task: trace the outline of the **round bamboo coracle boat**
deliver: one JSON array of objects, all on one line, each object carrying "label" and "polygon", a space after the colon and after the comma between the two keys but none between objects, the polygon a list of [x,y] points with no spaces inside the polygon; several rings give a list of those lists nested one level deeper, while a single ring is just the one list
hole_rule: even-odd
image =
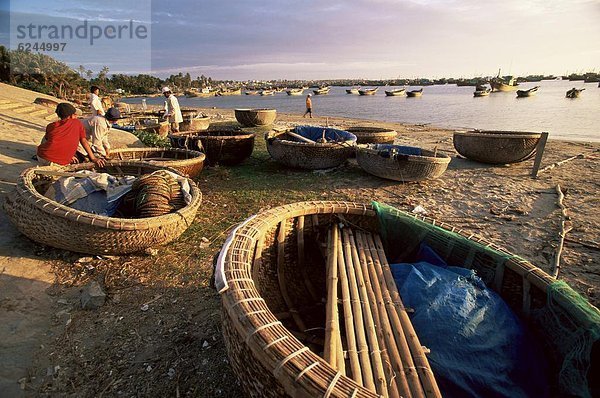
[{"label": "round bamboo coracle boat", "polygon": [[255,136],[253,133],[249,133],[239,130],[216,130],[211,130],[196,132],[188,138],[188,142],[196,141],[195,146],[198,147],[197,141],[200,141],[201,147],[206,155],[208,164],[211,165],[220,164],[229,166],[239,164],[246,160],[253,152]]},{"label": "round bamboo coracle boat", "polygon": [[357,144],[393,144],[394,141],[398,134],[395,130],[385,128],[375,127],[369,127],[358,126],[345,129],[347,131],[357,136]]},{"label": "round bamboo coracle boat", "polygon": [[384,144],[376,144],[372,145],[360,146],[356,148],[356,156],[359,166],[364,170],[369,173],[382,178],[396,181],[407,182],[438,178],[445,172],[451,160],[449,156],[418,148]]},{"label": "round bamboo coracle boat", "polygon": [[276,110],[274,109],[260,108],[262,109],[235,109],[235,117],[237,121],[245,127],[250,127],[265,126],[273,124],[276,118]]},{"label": "round bamboo coracle boat", "polygon": [[[531,331],[543,345],[544,365],[548,367],[550,389],[563,397],[571,387],[581,392],[593,387],[594,377],[587,369],[597,369],[600,363],[600,312],[580,297],[563,282],[558,282],[534,265],[482,238],[438,221],[393,209],[383,218],[380,211],[385,206],[335,201],[317,201],[290,204],[265,211],[249,218],[232,231],[221,250],[216,269],[216,285],[222,297],[223,334],[230,362],[246,394],[253,397],[359,397],[396,396],[442,396],[416,333],[410,333],[411,322],[399,296],[391,294],[396,284],[389,284],[389,266],[386,261],[392,252],[401,263],[413,254],[425,242],[448,263],[474,270],[488,287],[496,291],[519,317],[530,326]],[[361,307],[364,326],[362,333],[358,315]],[[565,380],[560,371],[569,367],[569,376]],[[355,317],[346,317],[350,309]],[[372,369],[374,378],[366,378]],[[372,325],[382,325],[373,332]],[[384,223],[392,221],[392,229]],[[375,341],[385,341],[377,347]],[[384,323],[388,316],[392,323]],[[361,374],[362,382],[355,381]]]},{"label": "round bamboo coracle boat", "polygon": [[200,191],[193,181],[188,180],[191,188],[191,202],[184,207],[172,213],[156,217],[130,219],[101,216],[77,210],[51,200],[44,196],[52,180],[39,172],[74,172],[84,170],[94,170],[115,175],[128,175],[139,176],[159,170],[167,170],[177,173],[176,170],[142,162],[109,162],[103,169],[94,169],[92,162],[60,168],[52,167],[40,167],[27,169],[21,174],[17,183],[15,194],[7,197],[4,207],[9,218],[19,231],[34,241],[51,246],[72,251],[97,255],[119,255],[138,252],[153,247],[171,242],[180,236],[191,224],[200,205],[202,196]]},{"label": "round bamboo coracle boat", "polygon": [[123,148],[110,151],[110,160],[129,161],[139,161],[150,162],[165,167],[173,168],[183,175],[189,176],[190,178],[194,178],[198,176],[202,170],[206,156],[202,152],[188,149],[170,148]]},{"label": "round bamboo coracle boat", "polygon": [[198,135],[201,131],[179,131],[181,132],[173,133],[169,134],[169,139],[172,147],[176,148],[185,149],[201,152],[204,152],[201,142]]},{"label": "round bamboo coracle boat", "polygon": [[506,164],[522,162],[529,159],[535,155],[536,147],[541,136],[541,133],[506,131],[493,131],[475,130],[464,132],[455,132],[453,138],[454,147],[458,153],[468,159],[484,163],[493,164]]},{"label": "round bamboo coracle boat", "polygon": [[180,123],[180,131],[203,131],[208,129],[210,125],[210,116],[205,116],[199,117],[193,116],[195,117],[184,117],[184,121]]},{"label": "round bamboo coracle boat", "polygon": [[[346,131],[314,126],[300,126],[294,128],[281,131],[276,130],[266,133],[265,137],[268,152],[274,160],[289,167],[313,170],[331,168],[339,166],[354,154],[354,148],[356,141],[356,136]],[[301,138],[307,138],[314,142],[306,142]],[[319,142],[325,134],[325,143]]]}]

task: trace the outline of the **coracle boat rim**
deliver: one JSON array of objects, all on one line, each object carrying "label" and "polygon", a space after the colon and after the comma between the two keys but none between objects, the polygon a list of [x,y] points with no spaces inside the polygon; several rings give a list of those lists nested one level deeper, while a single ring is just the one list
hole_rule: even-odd
[{"label": "coracle boat rim", "polygon": [[[47,167],[34,167],[26,169],[22,172],[17,184],[17,189],[26,195],[34,196],[35,200],[32,205],[51,215],[57,215],[76,222],[114,230],[143,230],[152,228],[156,225],[162,225],[166,223],[168,219],[176,217],[184,218],[182,211],[187,208],[194,205],[195,202],[201,200],[201,193],[198,187],[191,179],[187,178],[190,183],[192,202],[174,212],[155,217],[139,218],[123,218],[103,216],[74,209],[50,199],[39,193],[33,184],[33,178],[35,174],[35,170],[45,169],[58,171],[65,168]],[[141,161],[130,161],[126,162],[106,162],[110,166],[117,166],[122,165],[147,167],[150,163]],[[163,167],[156,165],[157,170],[166,170],[183,177],[178,171],[170,167]],[[91,163],[85,163],[79,165],[91,165]],[[56,214],[61,211],[65,213],[62,214]]]},{"label": "coracle boat rim", "polygon": [[[434,152],[429,150],[422,150],[425,155],[415,155],[398,153],[397,155],[399,155],[408,160],[415,161],[425,161],[429,163],[440,163],[442,164],[451,162],[451,157],[445,154],[438,153],[433,157]],[[383,150],[374,148],[372,144],[361,144],[357,146],[357,152],[362,152],[374,155],[377,155]]]},{"label": "coracle boat rim", "polygon": [[474,130],[472,131],[455,131],[453,135],[464,136],[479,137],[483,138],[487,137],[494,138],[528,138],[526,139],[535,138],[541,138],[541,133],[530,132],[510,131],[479,130]]}]

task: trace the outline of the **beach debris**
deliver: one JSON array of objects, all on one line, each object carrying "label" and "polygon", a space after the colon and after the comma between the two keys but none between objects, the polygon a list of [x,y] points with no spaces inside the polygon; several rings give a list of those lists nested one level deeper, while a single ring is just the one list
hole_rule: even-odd
[{"label": "beach debris", "polygon": [[413,208],[412,213],[419,215],[427,215],[428,213],[428,211],[423,207],[420,205],[418,205]]},{"label": "beach debris", "polygon": [[204,237],[202,237],[201,240],[200,245],[199,245],[201,249],[205,248],[210,246],[210,240],[208,238]]},{"label": "beach debris", "polygon": [[556,162],[539,170],[537,174],[544,172],[549,171],[568,162],[572,160],[579,159],[585,159],[585,155],[581,153],[580,154],[573,156],[558,162]]},{"label": "beach debris", "polygon": [[82,309],[90,310],[94,310],[105,304],[106,294],[98,282],[94,280],[87,284],[82,290],[80,298],[81,305]]},{"label": "beach debris", "polygon": [[558,206],[560,207],[562,216],[560,224],[561,224],[561,229],[559,233],[559,243],[555,253],[554,260],[553,270],[552,275],[555,278],[557,278],[560,271],[560,259],[562,252],[564,244],[565,237],[567,233],[573,229],[570,219],[567,212],[567,208],[563,205],[564,195],[562,188],[561,190],[560,184],[556,184],[556,190],[558,197]]},{"label": "beach debris", "polygon": [[149,305],[147,304],[143,304],[140,308],[140,310],[145,312],[146,311],[149,309]]}]

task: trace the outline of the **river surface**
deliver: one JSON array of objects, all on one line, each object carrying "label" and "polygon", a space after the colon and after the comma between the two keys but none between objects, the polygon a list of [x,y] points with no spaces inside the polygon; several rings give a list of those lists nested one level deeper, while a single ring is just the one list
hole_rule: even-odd
[{"label": "river surface", "polygon": [[[381,87],[375,96],[362,96],[345,94],[346,87],[332,87],[329,95],[312,97],[314,115],[343,117],[415,124],[430,124],[438,127],[462,129],[467,128],[550,132],[550,138],[583,141],[600,141],[600,89],[597,83],[585,83],[581,81],[543,81],[535,83],[520,83],[523,90],[540,85],[537,95],[526,98],[516,98],[516,92],[497,92],[487,97],[473,98],[474,88],[449,85],[426,86],[422,97],[410,98],[404,97],[386,97],[384,91],[395,87]],[[293,113],[303,113],[305,109],[305,96],[289,96],[285,93],[277,93],[272,96],[230,96],[203,98],[191,98],[179,97],[181,107],[212,107],[229,109],[242,108],[275,108],[278,112]],[[578,99],[565,99],[566,90],[574,87],[586,89]],[[164,97],[146,99],[148,104],[164,104]],[[141,104],[141,98],[129,98],[125,102]],[[313,90],[305,90],[306,95]]]}]

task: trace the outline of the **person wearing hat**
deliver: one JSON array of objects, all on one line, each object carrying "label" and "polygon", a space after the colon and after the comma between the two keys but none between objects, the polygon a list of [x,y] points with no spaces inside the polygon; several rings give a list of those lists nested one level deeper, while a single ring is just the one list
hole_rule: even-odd
[{"label": "person wearing hat", "polygon": [[312,119],[312,107],[311,94],[308,94],[306,98],[306,111],[304,115],[303,114],[303,118],[306,117],[307,113]]},{"label": "person wearing hat", "polygon": [[62,166],[77,162],[76,152],[80,143],[91,160],[99,167],[106,165],[104,160],[95,156],[86,138],[84,127],[82,123],[76,116],[76,110],[74,106],[68,103],[59,103],[56,109],[56,113],[61,120],[46,125],[46,133],[42,142],[37,148],[37,155],[38,161],[42,166],[53,165],[58,165]]},{"label": "person wearing hat", "polygon": [[[83,124],[88,142],[92,150],[97,157],[108,158],[110,155],[110,149],[109,134],[114,123],[121,118],[120,112],[116,107],[111,107],[106,112],[104,116],[101,115],[93,116],[83,121]],[[86,153],[84,149],[80,144],[77,155],[80,161],[84,161]]]},{"label": "person wearing hat", "polygon": [[99,97],[99,93],[100,91],[99,87],[94,85],[90,87],[90,105],[92,113],[92,115],[96,116],[97,115],[104,115],[105,113],[102,103],[102,102]]},{"label": "person wearing hat", "polygon": [[165,104],[165,113],[163,117],[168,120],[171,124],[171,131],[175,133],[179,131],[179,123],[183,122],[183,119],[178,100],[172,93],[169,87],[163,87],[162,92],[166,99]]}]

